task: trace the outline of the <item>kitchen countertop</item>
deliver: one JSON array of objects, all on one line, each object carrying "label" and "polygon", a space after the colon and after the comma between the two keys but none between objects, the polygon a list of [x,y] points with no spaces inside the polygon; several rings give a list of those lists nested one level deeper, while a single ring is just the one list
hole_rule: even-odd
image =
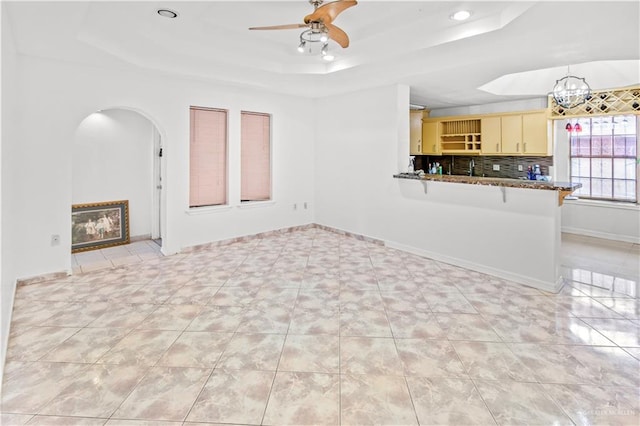
[{"label": "kitchen countertop", "polygon": [[572,192],[581,187],[582,183],[558,182],[534,181],[530,180],[506,178],[486,177],[459,175],[448,175],[426,174],[420,176],[414,173],[399,173],[392,176],[395,178],[402,179],[409,179],[427,181],[445,182],[492,186],[530,189],[551,190],[566,192]]}]

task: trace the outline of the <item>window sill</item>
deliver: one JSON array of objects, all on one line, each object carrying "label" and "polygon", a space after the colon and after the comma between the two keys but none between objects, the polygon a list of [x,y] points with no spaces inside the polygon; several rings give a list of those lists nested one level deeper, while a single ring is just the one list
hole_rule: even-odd
[{"label": "window sill", "polygon": [[268,200],[264,201],[251,201],[243,202],[236,206],[240,209],[246,209],[257,208],[266,207],[270,206],[275,205],[275,201],[273,200]]},{"label": "window sill", "polygon": [[564,204],[575,205],[581,205],[586,206],[607,208],[616,209],[627,210],[640,211],[640,206],[638,203],[607,201],[600,200],[580,199],[571,199],[565,198]]},{"label": "window sill", "polygon": [[190,208],[185,212],[189,215],[199,215],[211,213],[215,213],[227,211],[231,210],[234,207],[230,205],[222,205],[218,206],[196,207]]}]

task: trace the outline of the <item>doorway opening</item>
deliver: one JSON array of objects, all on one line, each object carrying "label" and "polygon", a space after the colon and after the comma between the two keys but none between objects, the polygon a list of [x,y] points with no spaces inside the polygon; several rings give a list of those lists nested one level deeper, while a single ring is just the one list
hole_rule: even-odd
[{"label": "doorway opening", "polygon": [[87,116],[78,126],[74,141],[72,165],[72,204],[96,203],[117,200],[128,200],[128,215],[130,244],[77,253],[72,256],[72,269],[74,273],[140,262],[161,256],[163,229],[163,198],[162,135],[156,125],[144,114],[128,108],[113,108],[98,111]]}]

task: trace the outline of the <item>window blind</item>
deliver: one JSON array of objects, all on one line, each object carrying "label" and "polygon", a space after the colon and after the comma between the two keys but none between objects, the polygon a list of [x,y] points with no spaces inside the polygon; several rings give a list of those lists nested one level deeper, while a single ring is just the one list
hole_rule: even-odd
[{"label": "window blind", "polygon": [[190,107],[190,178],[189,207],[196,207],[225,204],[227,203],[227,110]]},{"label": "window blind", "polygon": [[241,201],[259,201],[271,199],[271,145],[270,115],[268,114],[242,111],[241,116]]}]

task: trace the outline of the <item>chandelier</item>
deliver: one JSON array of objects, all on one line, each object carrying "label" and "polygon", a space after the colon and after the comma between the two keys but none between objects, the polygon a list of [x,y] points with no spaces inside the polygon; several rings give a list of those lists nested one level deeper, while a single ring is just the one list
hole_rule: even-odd
[{"label": "chandelier", "polygon": [[585,79],[570,75],[568,69],[567,76],[557,80],[552,92],[555,102],[564,108],[570,109],[586,102],[590,98],[591,90]]}]

